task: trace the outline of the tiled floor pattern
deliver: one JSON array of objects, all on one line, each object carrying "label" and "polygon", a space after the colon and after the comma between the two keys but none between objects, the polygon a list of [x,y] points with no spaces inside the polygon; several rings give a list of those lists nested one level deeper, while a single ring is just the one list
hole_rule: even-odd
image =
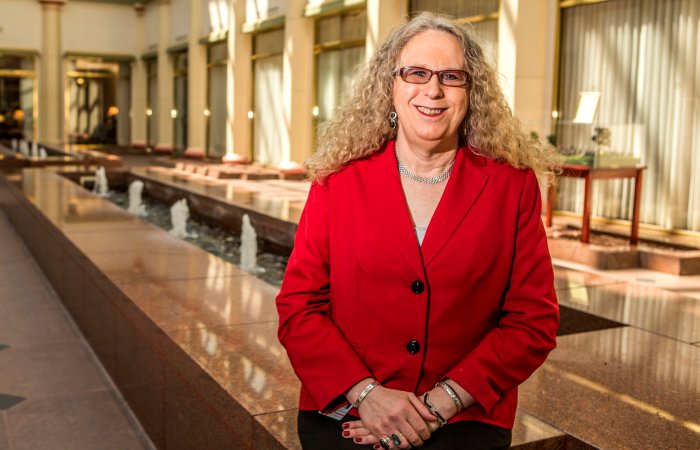
[{"label": "tiled floor pattern", "polygon": [[53,450],[57,449],[88,450],[135,450],[154,448],[68,315],[4,213],[0,210],[0,326],[0,450]]}]

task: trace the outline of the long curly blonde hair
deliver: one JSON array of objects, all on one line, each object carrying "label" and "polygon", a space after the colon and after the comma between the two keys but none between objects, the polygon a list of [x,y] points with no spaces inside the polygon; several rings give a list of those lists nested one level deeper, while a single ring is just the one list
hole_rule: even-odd
[{"label": "long curly blonde hair", "polygon": [[532,168],[541,181],[560,163],[558,154],[552,148],[527,135],[509,107],[499,86],[495,70],[486,62],[483,51],[476,41],[469,25],[462,25],[450,18],[428,12],[422,12],[393,30],[359,74],[348,93],[336,108],[332,117],[320,126],[316,151],[305,163],[314,181],[322,182],[330,175],[351,161],[369,156],[379,150],[386,141],[396,138],[397,128],[391,128],[388,117],[394,109],[392,95],[393,86],[396,78],[393,74],[403,48],[415,35],[428,30],[439,30],[453,35],[461,45],[471,81],[469,87],[469,108],[459,132],[460,145],[470,145],[480,154],[519,168]]}]

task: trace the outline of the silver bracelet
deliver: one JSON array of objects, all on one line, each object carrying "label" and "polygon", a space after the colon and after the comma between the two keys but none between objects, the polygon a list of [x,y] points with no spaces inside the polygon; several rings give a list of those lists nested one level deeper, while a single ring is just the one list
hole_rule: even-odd
[{"label": "silver bracelet", "polygon": [[445,426],[448,422],[441,414],[437,408],[432,402],[429,397],[429,393],[426,391],[423,397],[423,402],[433,416],[435,416],[438,420],[439,426],[441,427]]},{"label": "silver bracelet", "polygon": [[434,386],[443,389],[449,396],[455,404],[457,409],[457,413],[464,409],[464,405],[461,399],[453,388],[447,383],[440,381]]},{"label": "silver bracelet", "polygon": [[375,382],[370,383],[360,394],[356,401],[352,406],[357,409],[359,409],[359,407],[362,402],[372,389],[381,384],[377,381],[373,381]]}]

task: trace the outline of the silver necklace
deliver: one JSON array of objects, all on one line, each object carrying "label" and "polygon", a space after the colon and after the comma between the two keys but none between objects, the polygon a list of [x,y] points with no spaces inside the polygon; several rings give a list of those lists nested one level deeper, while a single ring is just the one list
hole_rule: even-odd
[{"label": "silver necklace", "polygon": [[397,147],[395,147],[395,152],[398,165],[398,170],[400,174],[405,176],[410,179],[420,183],[427,184],[438,184],[444,182],[450,175],[453,169],[455,162],[456,158],[452,161],[449,167],[443,173],[433,177],[426,177],[415,174],[409,171],[400,160]]}]

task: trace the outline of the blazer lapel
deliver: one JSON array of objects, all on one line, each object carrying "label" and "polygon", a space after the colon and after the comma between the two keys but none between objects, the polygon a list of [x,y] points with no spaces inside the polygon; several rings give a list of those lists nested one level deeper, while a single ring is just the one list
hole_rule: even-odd
[{"label": "blazer lapel", "polygon": [[436,257],[452,236],[467,214],[483,190],[489,177],[481,168],[487,163],[485,157],[476,155],[470,147],[463,147],[458,152],[453,170],[437,208],[429,224],[421,249],[425,268]]},{"label": "blazer lapel", "polygon": [[419,277],[424,277],[424,270],[421,253],[403,191],[395,157],[394,141],[389,141],[377,157],[377,163],[367,166],[367,178],[372,184],[372,191],[366,196],[369,208],[367,213],[373,216],[378,226],[382,228],[388,242],[396,246],[406,261]]}]

